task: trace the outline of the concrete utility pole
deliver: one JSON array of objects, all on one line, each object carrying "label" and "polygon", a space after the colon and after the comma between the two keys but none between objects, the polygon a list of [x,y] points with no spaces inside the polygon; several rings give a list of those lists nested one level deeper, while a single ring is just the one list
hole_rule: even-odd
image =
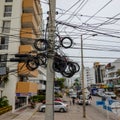
[{"label": "concrete utility pole", "polygon": [[52,56],[48,58],[47,65],[47,80],[46,84],[47,82],[46,87],[46,105],[45,116],[45,120],[54,120],[54,85],[55,73],[52,68],[53,61],[54,51],[54,46],[55,42],[54,44],[55,36],[55,18],[56,10],[55,12],[56,8],[56,0],[49,0],[49,16],[48,31],[48,37],[50,48],[48,50],[50,56]]},{"label": "concrete utility pole", "polygon": [[81,60],[82,74],[82,88],[83,102],[83,117],[86,118],[86,111],[85,98],[85,93],[84,80],[84,70],[83,57],[83,39],[81,34]]}]

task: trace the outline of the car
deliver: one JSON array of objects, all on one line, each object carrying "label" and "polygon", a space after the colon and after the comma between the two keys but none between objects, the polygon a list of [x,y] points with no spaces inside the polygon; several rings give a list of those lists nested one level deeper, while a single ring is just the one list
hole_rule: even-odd
[{"label": "car", "polygon": [[107,98],[109,98],[116,99],[117,97],[115,93],[113,92],[104,92],[104,96]]},{"label": "car", "polygon": [[71,98],[77,98],[77,93],[76,92],[72,92],[70,95]]},{"label": "car", "polygon": [[54,101],[58,101],[63,102],[62,98],[58,97],[56,97]]},{"label": "car", "polygon": [[103,89],[99,89],[97,90],[97,94],[100,98],[101,97],[104,95],[104,91],[106,90]]},{"label": "car", "polygon": [[[85,103],[86,105],[90,105],[91,101],[90,97],[88,96],[90,95],[85,95]],[[84,103],[83,99],[83,95],[80,95],[78,102],[79,105],[83,105],[83,101]]]},{"label": "car", "polygon": [[[68,110],[68,104],[66,104],[62,102],[58,101],[54,101],[54,111],[57,112],[55,111],[60,112],[67,112]],[[39,106],[38,111],[41,112],[45,112],[46,106],[46,104],[43,104]]]}]

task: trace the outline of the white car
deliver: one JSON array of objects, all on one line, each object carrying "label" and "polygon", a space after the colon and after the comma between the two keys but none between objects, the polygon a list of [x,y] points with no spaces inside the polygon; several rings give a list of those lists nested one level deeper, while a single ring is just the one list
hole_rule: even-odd
[{"label": "white car", "polygon": [[107,98],[109,98],[116,99],[117,97],[114,92],[104,92],[104,96]]},{"label": "white car", "polygon": [[[68,110],[68,104],[66,104],[62,102],[58,101],[54,101],[54,111],[65,112],[69,111]],[[46,104],[42,104],[42,106],[41,104],[38,110],[40,112],[45,112],[46,106]]]},{"label": "white car", "polygon": [[[85,95],[85,104],[88,105],[92,102],[91,101],[89,97],[89,95]],[[79,105],[83,105],[83,95],[80,95],[78,103]]]},{"label": "white car", "polygon": [[70,94],[70,97],[73,98],[77,98],[77,94],[78,93],[74,92]]}]

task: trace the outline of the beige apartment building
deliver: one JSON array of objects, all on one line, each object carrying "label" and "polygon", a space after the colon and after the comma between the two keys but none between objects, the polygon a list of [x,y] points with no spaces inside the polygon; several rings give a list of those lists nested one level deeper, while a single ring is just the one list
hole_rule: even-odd
[{"label": "beige apartment building", "polygon": [[[25,63],[11,62],[10,63],[8,59],[16,57],[14,55],[18,53],[22,54],[23,53],[28,53],[33,50],[34,50],[34,48],[33,44],[35,39],[38,38],[42,37],[42,12],[41,5],[39,1],[40,0],[0,0],[0,96],[7,96],[10,105],[12,105],[12,110],[13,112],[20,107],[21,107],[28,104],[28,98],[33,95],[37,94],[38,86],[39,85],[35,83],[37,82],[32,82],[28,80],[31,78],[36,78],[40,76],[38,68],[37,70],[31,71],[26,68]],[[8,81],[6,82],[2,79],[3,77],[8,75]],[[15,102],[19,101],[19,104]]]}]

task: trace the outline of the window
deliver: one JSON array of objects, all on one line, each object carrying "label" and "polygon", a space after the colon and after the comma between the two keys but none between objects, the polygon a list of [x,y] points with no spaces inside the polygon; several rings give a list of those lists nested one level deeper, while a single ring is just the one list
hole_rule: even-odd
[{"label": "window", "polygon": [[4,49],[8,49],[8,45],[9,37],[7,36],[1,36],[0,41],[0,50]]},{"label": "window", "polygon": [[10,31],[10,23],[12,22],[8,21],[3,21],[3,28],[2,32],[7,33],[11,32]]},{"label": "window", "polygon": [[60,103],[54,102],[55,105],[63,105]]},{"label": "window", "polygon": [[13,2],[13,0],[5,0],[5,2]]},{"label": "window", "polygon": [[4,9],[4,17],[10,17],[12,13],[12,5],[6,5]]},{"label": "window", "polygon": [[6,67],[7,55],[8,54],[1,54],[0,57],[0,67]]}]

